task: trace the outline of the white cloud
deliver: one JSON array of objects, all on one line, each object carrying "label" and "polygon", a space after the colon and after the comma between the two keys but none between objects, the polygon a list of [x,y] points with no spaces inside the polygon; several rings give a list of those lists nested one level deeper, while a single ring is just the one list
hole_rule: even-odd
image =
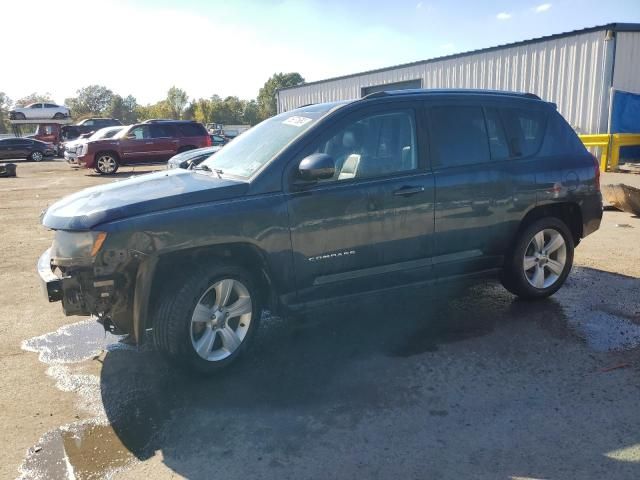
[{"label": "white cloud", "polygon": [[512,14],[505,12],[501,12],[497,14],[496,17],[499,20],[507,20],[511,18],[512,16]]},{"label": "white cloud", "polygon": [[552,6],[552,4],[550,3],[543,3],[545,4],[541,4],[535,7],[534,10],[537,13],[541,13],[549,10]]}]

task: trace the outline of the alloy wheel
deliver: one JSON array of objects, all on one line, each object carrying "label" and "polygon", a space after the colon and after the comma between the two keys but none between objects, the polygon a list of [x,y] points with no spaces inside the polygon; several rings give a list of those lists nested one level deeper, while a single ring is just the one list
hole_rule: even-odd
[{"label": "alloy wheel", "polygon": [[198,301],[191,317],[190,332],[192,345],[196,353],[205,360],[212,362],[223,360],[228,357],[240,347],[248,332],[252,319],[253,306],[249,290],[241,281],[230,278],[226,278],[218,281],[208,288]]},{"label": "alloy wheel", "polygon": [[110,155],[100,155],[97,160],[97,167],[100,172],[105,174],[109,174],[114,172],[117,167],[117,163],[115,159]]},{"label": "alloy wheel", "polygon": [[563,273],[566,265],[567,257],[567,245],[561,233],[554,229],[544,229],[535,234],[531,239],[525,251],[523,262],[523,267],[526,278],[530,285],[538,289],[545,289],[550,287],[555,284]]},{"label": "alloy wheel", "polygon": [[42,152],[37,151],[33,151],[35,152],[32,152],[31,157],[33,161],[38,162],[42,161],[43,157],[43,156]]}]

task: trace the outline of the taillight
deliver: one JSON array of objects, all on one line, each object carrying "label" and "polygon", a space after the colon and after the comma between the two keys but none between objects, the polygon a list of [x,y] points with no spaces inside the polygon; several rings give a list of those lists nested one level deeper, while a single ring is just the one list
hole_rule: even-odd
[{"label": "taillight", "polygon": [[206,142],[205,142],[207,147],[213,146],[212,145],[212,140],[210,136],[208,134],[206,137]]},{"label": "taillight", "polygon": [[594,177],[595,185],[597,190],[600,191],[600,178],[601,174],[600,167],[599,163],[597,159],[593,154],[592,157],[595,167],[595,179]]}]

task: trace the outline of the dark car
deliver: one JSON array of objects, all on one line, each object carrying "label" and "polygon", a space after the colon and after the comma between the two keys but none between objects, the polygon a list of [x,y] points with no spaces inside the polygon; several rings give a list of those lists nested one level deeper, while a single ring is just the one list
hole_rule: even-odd
[{"label": "dark car", "polygon": [[23,158],[35,161],[40,161],[48,157],[53,157],[56,153],[56,149],[54,145],[30,138],[18,138],[8,138],[0,139],[0,159],[14,159]]},{"label": "dark car", "polygon": [[167,162],[167,169],[178,168],[193,168],[201,163],[222,148],[221,146],[212,146],[203,148],[185,151],[174,156]]},{"label": "dark car", "polygon": [[135,164],[165,161],[178,153],[198,148],[211,146],[211,140],[204,126],[200,123],[192,121],[161,121],[163,122],[137,124],[127,127],[112,138],[90,141],[79,146],[76,152],[78,165],[93,169],[100,174],[111,174],[116,172],[120,165],[127,164]]},{"label": "dark car", "polygon": [[231,140],[230,139],[221,135],[214,134],[210,134],[211,142],[212,142],[212,146],[222,146],[229,142]]},{"label": "dark car", "polygon": [[525,299],[541,299],[558,291],[571,270],[575,245],[600,227],[602,208],[598,165],[554,106],[533,95],[501,92],[419,90],[375,93],[356,101],[307,106],[272,117],[234,140],[195,169],[163,171],[85,190],[60,200],[46,211],[42,224],[56,231],[52,247],[41,256],[38,268],[50,301],[61,301],[66,315],[96,315],[107,329],[131,335],[140,344],[150,328],[155,346],[179,363],[209,374],[233,362],[251,341],[264,308],[282,315],[337,301],[351,301],[364,294],[389,295],[394,289],[429,285],[433,291],[444,281],[497,277],[509,291]]}]

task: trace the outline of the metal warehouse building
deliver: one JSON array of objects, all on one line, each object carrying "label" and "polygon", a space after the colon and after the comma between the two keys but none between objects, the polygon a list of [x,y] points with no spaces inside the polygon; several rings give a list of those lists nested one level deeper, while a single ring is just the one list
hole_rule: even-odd
[{"label": "metal warehouse building", "polygon": [[614,23],[500,46],[421,61],[304,84],[299,86],[283,89],[278,92],[278,111],[282,112],[307,104],[359,98],[377,91],[410,88],[461,88],[521,91],[535,93],[545,100],[556,103],[560,112],[579,133],[608,133],[613,89],[640,94],[640,24]]}]

